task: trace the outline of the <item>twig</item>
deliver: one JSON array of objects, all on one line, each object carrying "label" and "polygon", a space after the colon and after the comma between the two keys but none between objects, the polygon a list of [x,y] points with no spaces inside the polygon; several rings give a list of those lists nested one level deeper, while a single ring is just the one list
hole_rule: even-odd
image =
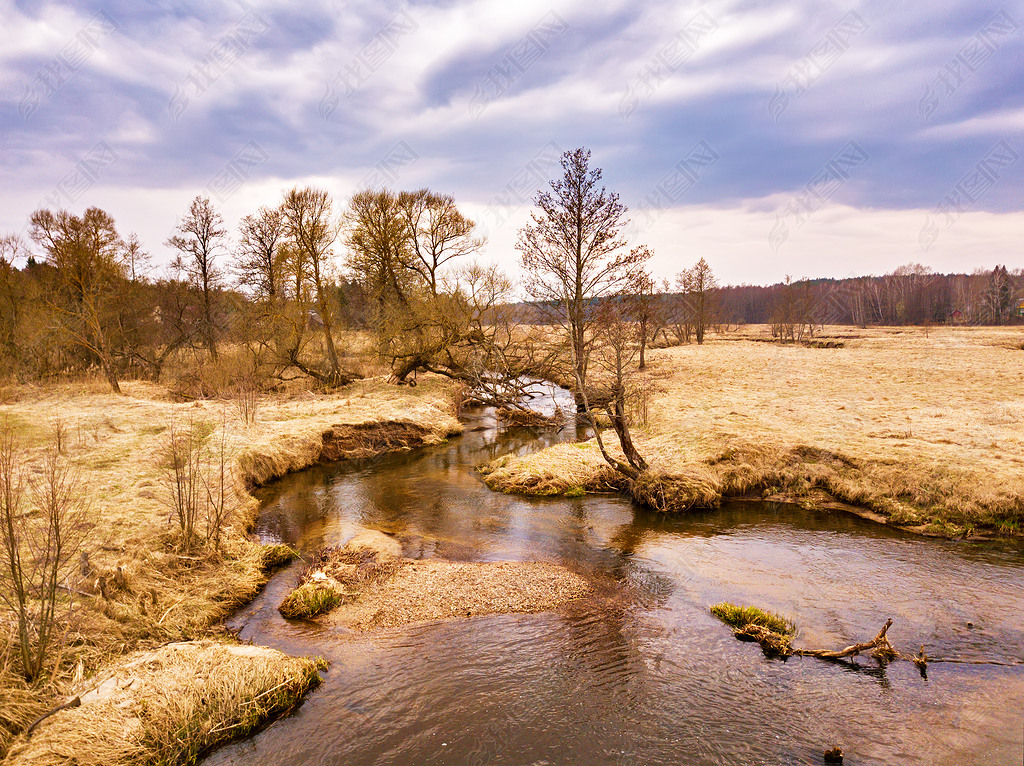
[{"label": "twig", "polygon": [[81,705],[81,701],[80,696],[76,696],[67,702],[41,715],[30,724],[26,731],[26,739],[30,738],[35,728],[43,721],[49,717],[65,709],[77,707]]},{"label": "twig", "polygon": [[170,612],[184,601],[187,596],[179,600],[166,610],[157,623],[159,626],[163,621]]}]

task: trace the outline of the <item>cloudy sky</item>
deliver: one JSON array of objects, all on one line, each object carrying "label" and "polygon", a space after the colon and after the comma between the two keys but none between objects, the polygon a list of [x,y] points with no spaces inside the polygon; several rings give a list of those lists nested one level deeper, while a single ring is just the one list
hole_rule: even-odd
[{"label": "cloudy sky", "polygon": [[531,196],[557,172],[559,152],[584,145],[632,213],[631,239],[654,247],[656,273],[668,277],[704,256],[725,283],[770,283],[784,278],[883,273],[913,261],[943,272],[1024,263],[1024,4],[1019,0],[932,0],[926,3],[807,0],[710,0],[704,3],[591,0],[438,0],[434,2],[152,2],[0,2],[2,61],[0,232],[23,231],[33,209],[102,207],[115,216],[123,235],[135,230],[159,263],[170,260],[164,241],[194,195],[209,194],[230,225],[296,183],[321,185],[332,192],[340,209],[353,191],[365,185],[433,189],[453,194],[489,238],[483,257],[515,269],[515,232],[529,216]]}]

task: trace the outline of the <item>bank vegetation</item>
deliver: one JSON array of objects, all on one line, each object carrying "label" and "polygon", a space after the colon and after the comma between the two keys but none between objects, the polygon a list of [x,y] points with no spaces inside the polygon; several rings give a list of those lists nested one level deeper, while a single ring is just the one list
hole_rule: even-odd
[{"label": "bank vegetation", "polygon": [[[636,387],[638,398],[633,411],[638,447],[670,490],[673,510],[715,506],[725,497],[775,497],[821,507],[837,507],[837,501],[882,522],[948,536],[984,533],[1020,533],[1024,519],[1024,385],[1020,377],[1020,330],[1005,328],[875,328],[826,327],[820,337],[836,340],[833,348],[765,342],[771,334],[763,325],[716,335],[701,347],[683,346],[654,350]],[[556,446],[527,456],[502,458],[482,468],[487,484],[495,489],[530,494],[578,494],[582,491],[631,490],[602,458],[594,440]]]},{"label": "bank vegetation", "polygon": [[[79,695],[96,683],[95,673],[117,672],[126,655],[169,642],[207,639],[212,636],[231,641],[217,624],[253,597],[282,552],[251,540],[248,533],[259,504],[250,492],[277,476],[354,453],[361,457],[438,442],[459,431],[449,383],[425,377],[416,388],[390,385],[384,375],[356,382],[340,393],[302,386],[258,397],[258,418],[246,421],[237,399],[218,398],[184,402],[166,387],[144,381],[124,381],[117,395],[101,380],[8,389],[0,413],[10,449],[0,471],[4,493],[2,520],[11,525],[12,534],[4,533],[3,584],[9,608],[0,612],[0,750],[6,751],[38,715]],[[228,654],[240,677],[254,680],[235,684],[239,704],[262,691],[264,679],[296,692],[310,686],[309,665],[276,655],[258,658]],[[57,486],[67,507],[59,559],[40,503],[52,465],[57,465],[64,483]],[[166,684],[159,693],[192,697],[189,716],[204,715],[197,699],[215,700],[216,693],[197,682],[176,689]],[[39,724],[31,739],[55,744],[62,736],[44,734],[48,730],[70,732],[67,711]],[[183,762],[177,758],[149,760],[148,745],[125,761],[98,759],[95,763]],[[21,555],[23,599],[11,580],[11,561]],[[258,669],[276,663],[286,670],[284,677]],[[273,706],[251,708],[270,714],[286,705],[279,699]],[[33,744],[30,762],[48,762]],[[198,676],[220,684],[224,679],[213,673]],[[21,503],[12,508],[11,493],[21,491]],[[177,668],[191,652],[174,654]],[[231,724],[231,733],[245,732],[246,726]],[[85,706],[72,717],[85,722]]]}]

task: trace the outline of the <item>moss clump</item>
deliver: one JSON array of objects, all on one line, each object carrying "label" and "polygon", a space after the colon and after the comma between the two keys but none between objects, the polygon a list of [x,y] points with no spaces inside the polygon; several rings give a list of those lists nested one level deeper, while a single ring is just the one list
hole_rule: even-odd
[{"label": "moss clump", "polygon": [[265,572],[269,572],[291,562],[298,557],[298,553],[292,548],[285,544],[268,544],[261,547],[261,569]]},{"label": "moss clump", "polygon": [[710,610],[713,615],[725,623],[736,629],[741,630],[750,625],[756,625],[784,637],[792,637],[795,633],[795,624],[790,620],[774,612],[767,611],[751,606],[740,606],[727,602],[711,605]]},{"label": "moss clump", "polygon": [[573,498],[582,497],[586,495],[586,490],[581,486],[573,486],[565,491],[562,496],[569,498]]},{"label": "moss clump", "polygon": [[310,581],[293,590],[282,602],[277,609],[287,619],[310,618],[328,612],[345,602],[347,594],[340,589],[335,583],[320,581]]}]

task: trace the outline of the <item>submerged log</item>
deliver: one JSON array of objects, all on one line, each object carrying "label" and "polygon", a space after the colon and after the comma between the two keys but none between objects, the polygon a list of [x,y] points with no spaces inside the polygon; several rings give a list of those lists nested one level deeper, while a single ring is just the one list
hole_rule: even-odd
[{"label": "submerged log", "polygon": [[917,655],[910,655],[899,652],[888,640],[887,633],[893,622],[890,617],[871,641],[856,643],[839,650],[801,648],[791,646],[791,635],[777,632],[763,625],[750,623],[734,628],[734,635],[738,640],[755,642],[759,644],[766,655],[783,657],[796,656],[810,656],[828,660],[842,660],[866,653],[882,666],[899,659],[913,662],[925,677],[929,659],[922,645]]},{"label": "submerged log", "polygon": [[791,646],[789,637],[775,632],[766,627],[751,623],[733,632],[737,639],[745,641],[757,642],[768,656],[777,656],[788,657],[795,653]]},{"label": "submerged log", "polygon": [[834,651],[815,649],[793,649],[795,655],[813,656],[825,659],[838,659],[858,655],[870,649],[872,657],[882,662],[890,662],[900,656],[887,639],[886,634],[893,621],[890,617],[875,637],[870,641],[851,645],[839,651]]}]

